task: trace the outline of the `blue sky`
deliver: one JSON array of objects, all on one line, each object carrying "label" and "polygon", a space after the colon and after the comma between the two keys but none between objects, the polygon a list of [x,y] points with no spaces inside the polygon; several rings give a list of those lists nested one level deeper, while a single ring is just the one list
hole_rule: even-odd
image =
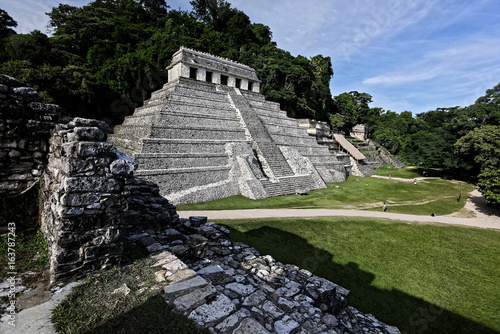
[{"label": "blue sky", "polygon": [[[464,106],[471,104],[488,89],[500,83],[500,1],[496,0],[327,0],[229,0],[232,6],[245,12],[253,22],[269,25],[278,46],[296,55],[311,57],[318,54],[331,57],[335,74],[331,82],[331,89],[334,96],[343,92],[355,90],[371,94],[374,101],[371,106],[399,112],[409,110],[416,114],[441,107]],[[61,2],[57,0],[0,0],[0,7],[8,12],[18,23],[17,33],[26,33],[36,28],[46,33],[47,16],[43,14]],[[188,0],[166,0],[172,9],[192,10]],[[90,2],[85,0],[62,1],[78,7]]]}]

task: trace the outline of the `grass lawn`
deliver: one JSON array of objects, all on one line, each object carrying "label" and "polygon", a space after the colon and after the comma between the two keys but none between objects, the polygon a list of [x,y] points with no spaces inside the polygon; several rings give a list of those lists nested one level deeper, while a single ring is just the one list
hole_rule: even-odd
[{"label": "grass lawn", "polygon": [[241,241],[254,247],[264,254],[269,254],[284,263],[292,263],[341,285],[351,290],[350,304],[365,313],[372,313],[380,320],[399,327],[403,332],[414,333],[494,333],[500,330],[500,266],[498,260],[500,256],[500,231],[452,226],[413,224],[363,218],[316,218],[312,219],[276,219],[216,221],[231,228],[231,236],[234,241]]},{"label": "grass lawn", "polygon": [[[468,197],[468,193],[474,189],[473,185],[462,182],[433,179],[421,180],[415,187],[412,182],[389,179],[381,179],[370,177],[360,177],[350,176],[346,182],[328,184],[328,188],[309,192],[307,195],[292,195],[276,197],[259,200],[254,200],[241,196],[236,196],[208,202],[182,205],[177,206],[177,210],[217,210],[271,208],[352,208],[374,210],[381,210],[384,200],[387,204],[390,212],[425,215],[429,215],[433,212],[439,215],[449,214],[462,209]],[[462,195],[459,203],[457,200],[462,188]]]},{"label": "grass lawn", "polygon": [[376,170],[376,175],[385,176],[389,176],[391,173],[391,177],[404,178],[410,179],[422,177],[424,176],[429,177],[452,178],[454,175],[449,171],[437,168],[427,168],[411,166],[403,168],[396,169],[389,165],[380,168]]}]

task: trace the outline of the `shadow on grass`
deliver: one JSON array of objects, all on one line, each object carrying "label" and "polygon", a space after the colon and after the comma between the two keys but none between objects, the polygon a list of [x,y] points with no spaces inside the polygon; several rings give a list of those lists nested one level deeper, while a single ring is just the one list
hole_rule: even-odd
[{"label": "shadow on grass", "polygon": [[197,327],[195,323],[185,317],[174,312],[173,307],[167,304],[160,294],[156,294],[147,299],[144,303],[134,308],[127,312],[113,318],[101,325],[90,330],[79,332],[83,334],[106,334],[110,333],[119,334],[135,334],[139,333],[158,334],[210,334],[208,330]]},{"label": "shadow on grass", "polygon": [[402,333],[492,333],[499,333],[490,328],[420,299],[407,294],[399,290],[383,290],[370,285],[376,277],[371,273],[361,270],[358,264],[352,262],[345,265],[335,263],[335,255],[310,245],[306,239],[278,229],[266,226],[243,233],[227,226],[231,231],[231,240],[245,243],[255,248],[262,254],[270,255],[280,262],[293,264],[310,271],[316,275],[325,278],[350,290],[351,294],[349,304],[362,312],[374,314],[379,320],[398,327]]}]

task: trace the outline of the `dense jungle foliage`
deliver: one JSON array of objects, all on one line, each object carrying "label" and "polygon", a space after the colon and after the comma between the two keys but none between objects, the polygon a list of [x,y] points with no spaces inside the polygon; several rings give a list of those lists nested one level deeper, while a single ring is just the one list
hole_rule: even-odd
[{"label": "dense jungle foliage", "polygon": [[50,17],[51,37],[35,29],[28,34],[16,34],[13,29],[18,25],[5,11],[0,9],[0,72],[18,78],[37,89],[45,101],[59,104],[66,115],[101,119],[113,124],[118,124],[167,80],[165,68],[169,65],[173,53],[183,46],[228,58],[255,68],[262,82],[261,91],[268,100],[279,102],[292,118],[313,118],[329,122],[334,129],[348,133],[350,128],[359,123],[366,124],[371,138],[383,145],[407,163],[427,167],[438,167],[478,176],[479,186],[485,198],[492,204],[500,204],[500,84],[489,90],[472,105],[465,107],[441,108],[413,116],[410,111],[397,112],[369,106],[373,97],[366,93],[348,92],[332,97],[330,87],[333,71],[330,57],[319,55],[310,58],[295,56],[277,47],[269,27],[260,23],[252,23],[247,15],[223,0],[191,0],[192,11],[171,10],[165,0],[96,0],[80,8],[62,3],[46,14]]}]

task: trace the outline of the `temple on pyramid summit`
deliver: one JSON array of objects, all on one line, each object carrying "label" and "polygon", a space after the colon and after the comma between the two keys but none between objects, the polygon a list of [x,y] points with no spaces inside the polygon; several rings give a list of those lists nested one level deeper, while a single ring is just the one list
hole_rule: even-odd
[{"label": "temple on pyramid summit", "polygon": [[241,195],[254,199],[299,193],[325,188],[327,182],[340,182],[346,179],[345,166],[326,147],[319,145],[314,137],[309,136],[305,128],[299,126],[296,119],[289,118],[278,103],[267,101],[260,92],[260,82],[254,69],[227,59],[182,47],[174,55],[168,70],[168,82],[131,115],[126,117],[122,125],[116,126],[109,140],[115,142],[118,148],[130,155],[139,164],[135,176],[157,183],[163,196],[174,204],[196,203],[237,195]]}]

